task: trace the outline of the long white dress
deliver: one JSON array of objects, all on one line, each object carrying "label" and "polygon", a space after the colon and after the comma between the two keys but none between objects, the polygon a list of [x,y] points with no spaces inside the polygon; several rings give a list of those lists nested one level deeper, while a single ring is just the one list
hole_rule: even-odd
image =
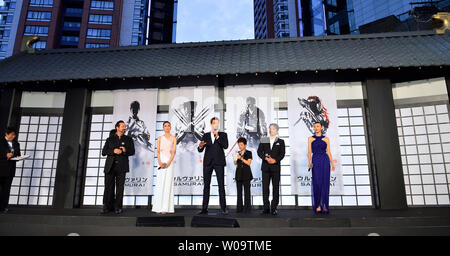
[{"label": "long white dress", "polygon": [[[169,167],[164,169],[162,168],[157,170],[156,179],[155,191],[154,191],[152,211],[159,213],[163,212],[174,213],[174,187],[173,162]],[[161,162],[166,163],[170,160],[170,157],[173,151],[172,146],[172,140],[168,139],[162,134],[160,142],[160,154]]]}]

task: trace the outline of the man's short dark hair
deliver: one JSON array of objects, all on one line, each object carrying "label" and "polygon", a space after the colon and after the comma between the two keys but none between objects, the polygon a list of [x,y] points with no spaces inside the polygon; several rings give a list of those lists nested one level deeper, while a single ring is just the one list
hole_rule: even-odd
[{"label": "man's short dark hair", "polygon": [[219,120],[219,118],[215,117],[213,117],[210,122],[212,124],[214,120],[220,121]]},{"label": "man's short dark hair", "polygon": [[5,129],[5,133],[7,134],[9,134],[13,133],[17,135],[17,130],[13,127],[8,127]]},{"label": "man's short dark hair", "polygon": [[122,120],[120,120],[115,124],[115,128],[116,128],[120,126],[120,123],[126,123]]},{"label": "man's short dark hair", "polygon": [[278,124],[274,123],[272,123],[269,125],[269,129],[271,126],[275,127],[276,131],[277,130],[278,132],[279,128]]},{"label": "man's short dark hair", "polygon": [[238,143],[244,143],[242,144],[247,145],[247,141],[246,138],[242,137],[241,136],[238,140]]},{"label": "man's short dark hair", "polygon": [[315,121],[313,125],[318,124],[319,124],[323,127],[322,123],[317,121],[316,122]]}]

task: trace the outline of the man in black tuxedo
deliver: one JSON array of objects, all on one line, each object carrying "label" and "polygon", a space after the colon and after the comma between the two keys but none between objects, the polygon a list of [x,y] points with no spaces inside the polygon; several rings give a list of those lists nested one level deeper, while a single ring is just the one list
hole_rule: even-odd
[{"label": "man in black tuxedo", "polygon": [[[267,214],[271,213],[274,215],[278,215],[277,208],[279,201],[280,168],[280,161],[284,158],[285,154],[285,145],[284,140],[278,138],[278,130],[279,128],[277,124],[273,123],[269,125],[269,131],[270,137],[262,138],[257,151],[259,157],[263,160],[261,168],[262,170],[263,196],[263,201],[264,207],[263,214]],[[272,184],[273,198],[271,203],[269,205],[269,184],[272,179]]]},{"label": "man in black tuxedo", "polygon": [[20,147],[19,143],[15,139],[17,135],[17,131],[9,126],[5,131],[5,136],[0,139],[0,213],[7,213],[8,211],[7,207],[8,205],[11,186],[13,179],[15,175],[16,167],[16,161],[10,159],[21,155],[20,151]]},{"label": "man in black tuxedo", "polygon": [[102,214],[110,212],[114,210],[118,214],[123,212],[122,208],[124,189],[126,173],[129,172],[129,161],[128,157],[134,155],[135,151],[134,144],[132,138],[124,134],[126,130],[126,124],[121,120],[116,123],[115,127],[116,131],[111,133],[109,138],[106,141],[102,151],[102,155],[107,157],[104,170],[105,176],[105,183]]},{"label": "man in black tuxedo", "polygon": [[202,211],[198,214],[207,214],[208,212],[207,208],[209,203],[210,187],[212,172],[215,170],[219,188],[220,205],[222,214],[227,215],[228,211],[226,208],[225,189],[224,184],[224,166],[226,165],[224,149],[228,149],[228,143],[227,134],[224,132],[219,132],[219,119],[214,116],[211,120],[211,132],[205,133],[203,136],[198,149],[199,153],[206,149],[203,161],[203,175],[204,183],[203,198]]}]

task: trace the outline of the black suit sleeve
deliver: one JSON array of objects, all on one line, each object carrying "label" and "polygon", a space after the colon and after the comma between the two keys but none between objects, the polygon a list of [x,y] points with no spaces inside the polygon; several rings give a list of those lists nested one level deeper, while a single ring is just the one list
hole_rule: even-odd
[{"label": "black suit sleeve", "polygon": [[257,153],[260,158],[264,160],[265,158],[263,146],[263,143],[260,143],[257,150]]},{"label": "black suit sleeve", "polygon": [[5,148],[5,144],[4,146],[1,140],[0,143],[0,160],[7,160],[6,154],[8,153],[7,148],[6,146]]},{"label": "black suit sleeve", "polygon": [[107,139],[104,146],[102,150],[102,156],[114,156],[114,149],[110,147],[110,138],[107,138]]},{"label": "black suit sleeve", "polygon": [[285,156],[285,147],[284,140],[280,140],[280,154],[276,157],[273,158],[275,159],[277,163],[280,163],[281,161]]},{"label": "black suit sleeve", "polygon": [[222,147],[223,149],[227,149],[228,147],[228,140],[227,135],[226,133],[223,133],[219,134],[218,144],[219,143]]},{"label": "black suit sleeve", "polygon": [[134,143],[133,139],[130,137],[128,137],[128,141],[127,145],[128,144],[126,148],[124,149],[127,150],[123,153],[127,156],[131,156],[135,154],[135,150]]},{"label": "black suit sleeve", "polygon": [[[202,147],[198,147],[197,150],[198,148],[198,152],[203,152],[206,147],[206,144]],[[202,136],[202,141],[204,141],[207,142],[206,141],[205,137],[206,133]]]},{"label": "black suit sleeve", "polygon": [[16,142],[15,145],[16,147],[14,151],[14,157],[21,156],[20,143]]}]

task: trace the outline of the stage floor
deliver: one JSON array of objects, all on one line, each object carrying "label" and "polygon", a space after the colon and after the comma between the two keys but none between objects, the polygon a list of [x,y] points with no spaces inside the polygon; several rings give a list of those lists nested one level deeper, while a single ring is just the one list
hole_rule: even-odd
[{"label": "stage floor", "polygon": [[[153,213],[146,209],[124,209],[124,213],[120,215],[112,214],[101,215],[98,209],[64,209],[11,207],[9,213],[0,215],[0,235],[54,235],[63,236],[73,232],[83,236],[111,235],[180,236],[287,236],[346,235],[365,236],[371,233],[376,233],[382,236],[403,235],[450,235],[450,207],[422,208],[410,208],[406,210],[347,209],[331,209],[330,215],[316,215],[310,210],[279,210],[279,216],[261,215],[258,209],[249,214],[237,214],[234,210],[230,210],[230,214],[225,216],[218,214],[218,210],[210,210],[208,217],[213,218],[232,218],[237,220],[240,226],[239,228],[212,227],[205,228],[199,227],[191,227],[191,219],[200,210],[186,209],[177,209],[175,214],[162,215]],[[136,226],[137,217],[152,217],[154,216],[183,216],[185,221],[185,227],[140,227]]]}]

